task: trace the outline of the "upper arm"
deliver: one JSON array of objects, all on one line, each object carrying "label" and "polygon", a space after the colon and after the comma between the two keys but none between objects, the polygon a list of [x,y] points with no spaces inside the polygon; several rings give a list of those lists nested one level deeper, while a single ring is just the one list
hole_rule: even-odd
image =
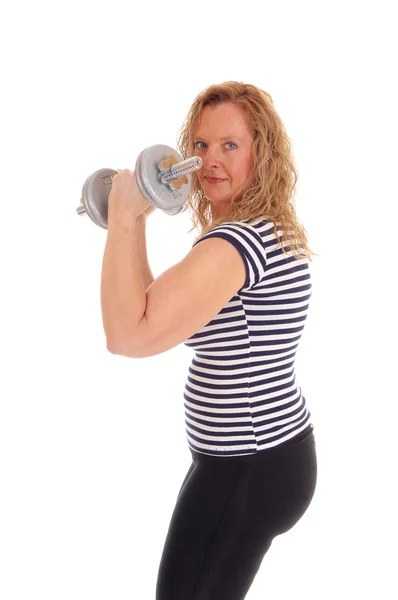
[{"label": "upper arm", "polygon": [[184,259],[161,274],[149,287],[146,293],[147,298],[146,311],[135,334],[130,356],[136,358],[149,357],[166,351],[185,341],[206,325],[248,281],[248,267],[234,245],[219,237],[209,237],[194,246]]}]

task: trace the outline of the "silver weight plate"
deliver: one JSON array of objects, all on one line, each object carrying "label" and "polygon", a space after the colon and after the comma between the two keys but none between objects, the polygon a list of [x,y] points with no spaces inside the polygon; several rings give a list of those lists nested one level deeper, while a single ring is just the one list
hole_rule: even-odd
[{"label": "silver weight plate", "polygon": [[185,204],[179,207],[163,211],[166,215],[171,216],[175,216],[184,212],[188,209],[188,205],[186,202]]},{"label": "silver weight plate", "polygon": [[162,183],[159,178],[160,171],[159,167],[159,163],[173,153],[180,163],[183,159],[181,155],[177,153],[175,149],[164,145],[154,145],[142,151],[138,157],[136,162],[135,169],[136,179],[142,193],[147,200],[149,202],[170,215],[178,214],[189,196],[191,185],[191,174],[187,173],[188,184],[182,184],[179,190],[173,189],[166,183]]},{"label": "silver weight plate", "polygon": [[98,170],[88,177],[83,186],[82,195],[82,202],[88,215],[94,223],[107,230],[108,220],[108,198],[111,190],[113,177],[120,172],[117,170],[104,168]]}]

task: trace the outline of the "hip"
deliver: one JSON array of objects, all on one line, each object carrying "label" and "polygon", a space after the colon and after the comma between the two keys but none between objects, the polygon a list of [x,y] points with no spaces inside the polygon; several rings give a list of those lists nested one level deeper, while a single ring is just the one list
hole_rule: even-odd
[{"label": "hip", "polygon": [[216,463],[221,464],[249,464],[265,462],[274,462],[286,458],[298,456],[307,453],[315,453],[315,446],[314,427],[311,422],[306,428],[291,439],[284,442],[272,448],[261,450],[255,453],[237,456],[216,456],[194,451],[191,447],[190,450],[194,463]]}]

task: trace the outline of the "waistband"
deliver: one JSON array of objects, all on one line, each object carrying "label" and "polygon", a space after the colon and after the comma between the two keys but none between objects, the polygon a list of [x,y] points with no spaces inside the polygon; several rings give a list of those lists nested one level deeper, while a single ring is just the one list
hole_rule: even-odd
[{"label": "waistband", "polygon": [[264,449],[254,453],[237,456],[217,456],[194,451],[190,446],[189,449],[195,462],[215,462],[219,463],[222,461],[226,463],[253,463],[271,460],[275,460],[280,457],[294,456],[315,443],[315,438],[313,433],[314,427],[311,422],[304,430],[292,438],[280,444],[269,449]]}]

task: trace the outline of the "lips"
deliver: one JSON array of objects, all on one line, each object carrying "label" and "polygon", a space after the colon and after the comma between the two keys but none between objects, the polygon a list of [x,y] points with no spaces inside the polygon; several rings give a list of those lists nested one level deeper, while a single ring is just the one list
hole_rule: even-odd
[{"label": "lips", "polygon": [[218,182],[225,181],[225,179],[221,178],[217,178],[204,176],[206,177],[204,178],[211,182]]}]

